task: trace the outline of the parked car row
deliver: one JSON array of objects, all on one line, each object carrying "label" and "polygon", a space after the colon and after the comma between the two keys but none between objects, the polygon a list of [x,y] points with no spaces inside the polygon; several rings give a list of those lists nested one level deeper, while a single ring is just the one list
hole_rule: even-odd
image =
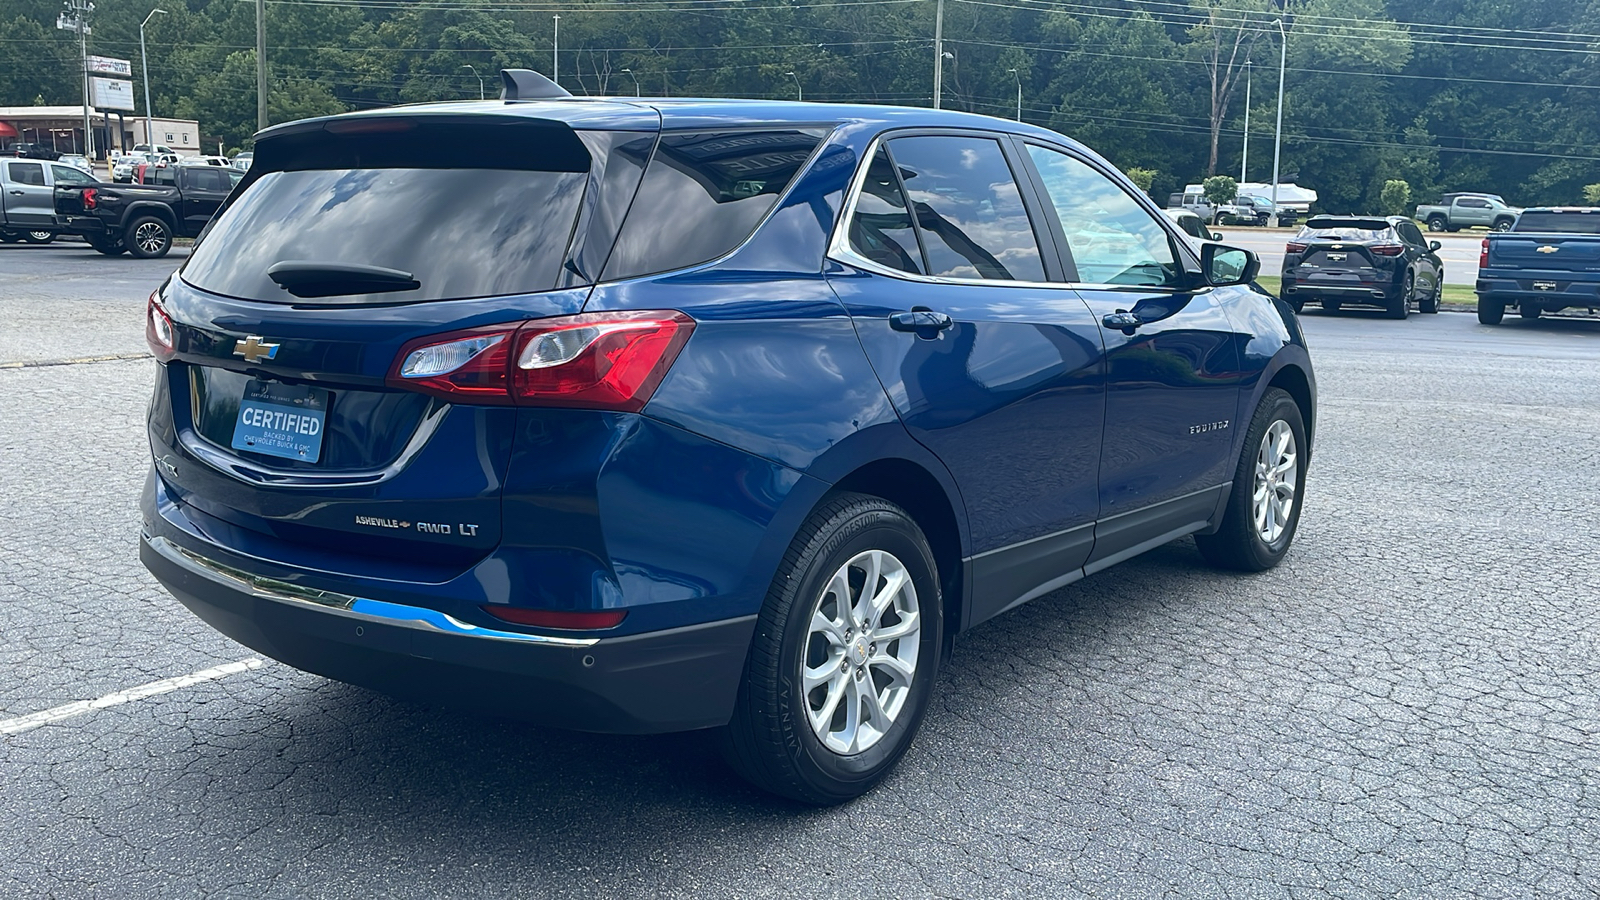
[{"label": "parked car row", "polygon": [[1213,204],[1196,185],[1192,185],[1183,192],[1169,194],[1167,209],[1183,209],[1194,213],[1207,225],[1254,226],[1267,226],[1276,210],[1280,226],[1292,226],[1301,216],[1297,210],[1282,204],[1275,206],[1270,198],[1258,195],[1241,193],[1231,202],[1219,205]]}]

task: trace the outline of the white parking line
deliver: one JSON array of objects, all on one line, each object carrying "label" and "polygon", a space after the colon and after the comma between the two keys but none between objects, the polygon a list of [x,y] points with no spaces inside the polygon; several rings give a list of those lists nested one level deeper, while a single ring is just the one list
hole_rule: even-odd
[{"label": "white parking line", "polygon": [[96,699],[76,702],[12,719],[0,720],[0,734],[14,734],[96,710],[150,697],[262,667],[264,663],[257,657],[202,670],[186,675],[165,679],[109,694]]}]

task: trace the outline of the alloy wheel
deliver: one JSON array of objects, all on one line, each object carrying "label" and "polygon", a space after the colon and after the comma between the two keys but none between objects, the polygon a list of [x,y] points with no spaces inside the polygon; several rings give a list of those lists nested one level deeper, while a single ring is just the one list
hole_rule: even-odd
[{"label": "alloy wheel", "polygon": [[1291,518],[1298,482],[1298,457],[1294,434],[1288,423],[1280,419],[1273,422],[1264,435],[1259,449],[1255,470],[1252,510],[1257,534],[1266,543],[1270,545],[1281,537]]},{"label": "alloy wheel", "polygon": [[800,666],[807,717],[816,736],[828,749],[841,754],[857,754],[878,744],[904,710],[916,672],[921,621],[916,590],[910,573],[900,560],[884,550],[867,550],[851,558],[827,581],[813,609]]},{"label": "alloy wheel", "polygon": [[134,237],[135,241],[142,251],[148,253],[155,253],[161,250],[166,240],[164,227],[154,222],[146,222],[136,229]]}]

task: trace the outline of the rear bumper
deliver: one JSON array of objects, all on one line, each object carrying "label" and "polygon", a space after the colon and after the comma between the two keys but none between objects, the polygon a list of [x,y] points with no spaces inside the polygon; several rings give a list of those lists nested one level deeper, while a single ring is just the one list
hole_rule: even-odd
[{"label": "rear bumper", "polygon": [[[1527,304],[1549,309],[1576,307],[1600,308],[1600,280],[1573,280],[1584,276],[1567,273],[1559,275],[1553,273],[1549,276],[1536,275],[1524,276],[1514,279],[1480,278],[1475,282],[1475,292],[1480,298],[1508,304]],[[1536,288],[1535,284],[1546,284],[1545,289]]]},{"label": "rear bumper", "polygon": [[1282,285],[1283,295],[1308,300],[1328,299],[1353,304],[1368,304],[1382,306],[1401,291],[1399,286],[1389,283],[1378,283],[1374,282],[1358,283],[1353,281],[1341,282],[1321,282],[1293,280],[1285,278]]},{"label": "rear bumper", "polygon": [[103,220],[93,216],[73,215],[60,216],[62,224],[61,230],[67,233],[82,235],[106,234],[107,227]]},{"label": "rear bumper", "polygon": [[340,594],[252,574],[217,548],[195,549],[147,532],[141,541],[141,560],[162,585],[205,622],[238,642],[293,667],[389,694],[580,730],[615,733],[652,733],[698,729],[726,723],[731,715],[756,615],[616,638],[596,638],[582,633],[561,637],[479,628],[430,609]]}]

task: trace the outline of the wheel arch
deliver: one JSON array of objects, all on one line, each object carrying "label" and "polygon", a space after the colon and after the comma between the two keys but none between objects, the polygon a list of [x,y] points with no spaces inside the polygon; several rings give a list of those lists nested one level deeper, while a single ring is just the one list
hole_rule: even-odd
[{"label": "wheel arch", "polygon": [[177,237],[177,229],[176,216],[171,207],[165,204],[147,201],[132,204],[124,210],[120,223],[121,230],[125,231],[136,220],[147,216],[154,217],[162,220],[173,233],[173,237]]},{"label": "wheel arch", "polygon": [[1316,412],[1315,403],[1315,390],[1306,370],[1296,363],[1291,362],[1283,365],[1276,370],[1266,384],[1267,389],[1276,387],[1289,393],[1300,410],[1307,437],[1307,445],[1306,454],[1309,459],[1314,441]]}]

